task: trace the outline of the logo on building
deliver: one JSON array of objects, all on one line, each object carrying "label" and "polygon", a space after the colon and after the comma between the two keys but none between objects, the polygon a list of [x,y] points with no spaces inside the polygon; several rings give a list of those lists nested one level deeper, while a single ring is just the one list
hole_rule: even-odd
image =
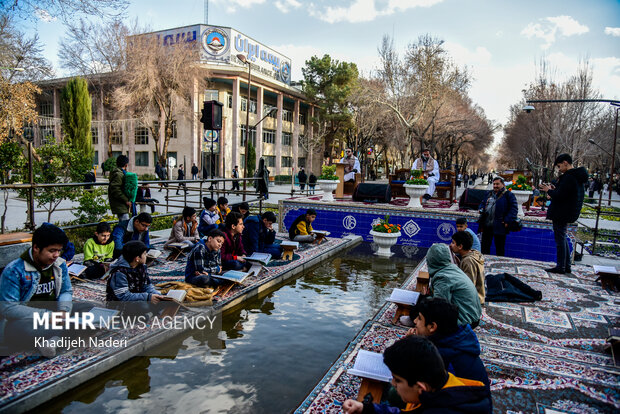
[{"label": "logo on building", "polygon": [[379,217],[375,219],[371,222],[371,226],[373,227],[380,224],[382,220],[383,219]]},{"label": "logo on building", "polygon": [[452,236],[456,231],[456,229],[452,224],[448,223],[443,223],[437,227],[437,236],[442,240],[446,241],[450,241]]},{"label": "logo on building", "polygon": [[349,215],[343,218],[343,227],[348,230],[351,230],[356,227],[356,220],[354,216]]},{"label": "logo on building", "polygon": [[222,30],[218,28],[210,28],[203,33],[202,40],[203,49],[209,54],[213,56],[219,56],[223,55],[228,52],[229,46],[229,42],[228,35]]},{"label": "logo on building", "polygon": [[287,83],[289,82],[290,76],[290,64],[287,62],[282,62],[281,68],[280,71],[280,77],[282,82]]},{"label": "logo on building", "polygon": [[402,245],[401,248],[402,252],[404,253],[407,258],[412,258],[419,253],[419,249],[417,246],[409,245]]},{"label": "logo on building", "polygon": [[408,237],[412,237],[417,234],[420,230],[419,226],[412,220],[408,220],[402,228],[404,232]]}]

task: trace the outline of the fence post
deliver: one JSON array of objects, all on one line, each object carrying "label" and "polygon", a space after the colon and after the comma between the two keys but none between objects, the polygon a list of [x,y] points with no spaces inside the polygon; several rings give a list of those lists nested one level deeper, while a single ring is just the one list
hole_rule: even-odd
[{"label": "fence post", "polygon": [[28,210],[29,217],[27,226],[30,230],[34,230],[36,226],[35,222],[34,203],[34,182],[33,159],[33,153],[32,144],[30,141],[28,144],[28,151],[29,167],[28,165],[29,173],[29,183],[30,185],[28,191]]}]

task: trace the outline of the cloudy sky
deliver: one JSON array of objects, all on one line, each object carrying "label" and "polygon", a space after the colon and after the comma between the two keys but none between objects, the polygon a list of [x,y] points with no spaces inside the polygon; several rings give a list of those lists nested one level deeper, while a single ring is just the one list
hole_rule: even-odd
[{"label": "cloudy sky", "polygon": [[[470,92],[472,99],[483,108],[489,118],[502,124],[506,122],[510,105],[519,101],[522,89],[535,78],[537,64],[544,58],[550,62],[559,81],[577,72],[580,61],[589,60],[593,69],[595,85],[606,99],[620,99],[620,2],[615,0],[368,0],[210,0],[208,24],[232,27],[291,58],[293,80],[302,79],[301,67],[310,56],[328,54],[338,59],[355,62],[363,73],[370,74],[378,65],[377,49],[384,34],[392,35],[398,50],[403,52],[407,45],[427,33],[444,40],[446,47],[457,64],[467,66],[474,77]],[[193,24],[204,23],[204,0],[132,0],[127,15],[157,30]],[[27,31],[37,30],[46,46],[46,55],[58,69],[56,53],[65,28],[57,21],[39,20],[36,24],[24,23]]]}]

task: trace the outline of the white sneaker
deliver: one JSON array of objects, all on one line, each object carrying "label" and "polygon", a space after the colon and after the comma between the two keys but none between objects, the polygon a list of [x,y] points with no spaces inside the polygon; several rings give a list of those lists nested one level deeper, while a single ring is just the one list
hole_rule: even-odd
[{"label": "white sneaker", "polygon": [[410,316],[408,316],[404,315],[399,318],[400,325],[401,324],[408,327],[414,327],[415,325]]}]

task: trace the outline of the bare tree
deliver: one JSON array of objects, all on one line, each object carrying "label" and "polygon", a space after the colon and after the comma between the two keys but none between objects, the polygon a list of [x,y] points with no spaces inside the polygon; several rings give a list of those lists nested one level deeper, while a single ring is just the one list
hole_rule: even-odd
[{"label": "bare tree", "polygon": [[76,15],[86,15],[102,17],[120,16],[125,10],[129,4],[129,0],[8,0],[0,2],[0,12],[13,15],[20,19],[33,20],[39,19],[48,20],[59,18],[64,22],[69,22],[75,19]]}]

